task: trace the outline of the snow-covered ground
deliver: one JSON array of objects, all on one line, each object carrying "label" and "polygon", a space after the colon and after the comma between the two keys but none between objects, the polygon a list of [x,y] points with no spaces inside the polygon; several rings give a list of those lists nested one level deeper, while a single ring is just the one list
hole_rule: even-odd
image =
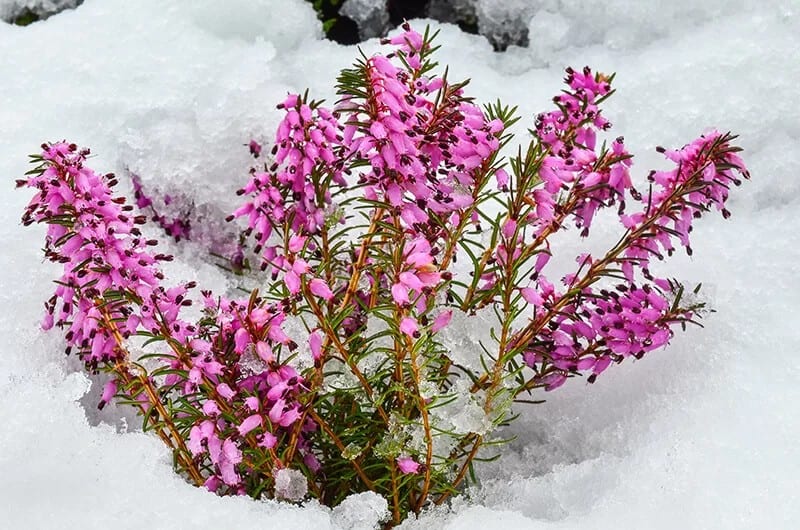
[{"label": "snow-covered ground", "polygon": [[[504,459],[479,469],[484,484],[450,507],[406,523],[406,528],[608,529],[793,529],[800,520],[800,369],[800,310],[800,235],[800,182],[795,171],[800,152],[800,4],[797,0],[642,0],[539,1],[530,25],[530,46],[496,54],[484,39],[441,24],[439,61],[450,65],[452,78],[471,77],[471,92],[484,103],[499,98],[519,106],[526,119],[544,108],[559,86],[563,67],[570,64],[617,72],[617,90],[605,111],[636,156],[639,177],[660,160],[655,145],[680,146],[710,126],[738,132],[754,179],[734,194],[731,219],[706,218],[695,234],[693,259],[675,258],[665,271],[690,283],[701,281],[714,309],[704,326],[677,336],[670,348],[610,370],[591,387],[577,380],[548,396],[548,403],[524,410]],[[42,228],[23,229],[18,220],[29,194],[13,191],[13,181],[27,170],[26,158],[42,141],[64,139],[92,147],[97,171],[132,169],[152,188],[188,195],[211,210],[228,211],[236,201],[233,191],[245,181],[250,137],[269,140],[279,116],[273,105],[287,92],[309,88],[314,95],[331,99],[334,74],[356,56],[356,49],[320,40],[321,29],[310,6],[300,0],[209,0],[161,1],[88,0],[81,6],[25,28],[0,24],[0,236],[0,512],[0,529],[370,528],[378,511],[370,496],[357,497],[335,512],[313,503],[302,507],[237,498],[220,498],[187,485],[171,471],[169,455],[156,437],[129,429],[116,408],[98,415],[86,393],[91,384],[63,354],[58,333],[43,334],[37,327],[55,269],[40,258]],[[210,265],[195,260],[189,244],[168,271],[173,279],[197,278],[201,283],[224,291],[227,280]],[[362,46],[371,54],[377,41]]]}]

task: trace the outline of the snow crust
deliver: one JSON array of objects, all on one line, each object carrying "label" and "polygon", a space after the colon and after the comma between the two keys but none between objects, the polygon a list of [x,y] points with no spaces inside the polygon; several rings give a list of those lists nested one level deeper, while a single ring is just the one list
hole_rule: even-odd
[{"label": "snow crust", "polygon": [[[483,484],[445,509],[434,510],[402,525],[408,529],[556,529],[793,528],[800,516],[800,457],[798,319],[800,247],[796,227],[800,206],[800,183],[795,174],[800,152],[800,108],[797,103],[800,74],[800,9],[794,0],[649,2],[584,0],[577,2],[544,1],[528,22],[530,46],[495,54],[484,39],[441,24],[439,63],[450,65],[450,79],[472,77],[471,93],[484,103],[499,98],[520,106],[524,130],[558,90],[563,67],[570,64],[617,72],[617,92],[604,111],[637,157],[634,168],[640,179],[660,160],[655,145],[678,147],[710,126],[738,132],[754,179],[732,197],[732,219],[706,218],[696,229],[693,258],[675,258],[663,270],[690,283],[701,282],[715,312],[698,328],[677,336],[670,348],[611,369],[590,388],[578,379],[546,397],[546,404],[521,409],[522,416],[504,435],[516,436],[499,461],[477,468]],[[287,92],[309,88],[314,96],[332,99],[335,73],[356,58],[357,50],[324,41],[313,10],[302,0],[159,1],[89,0],[82,5],[25,28],[0,24],[0,174],[5,178],[0,213],[0,334],[0,528],[258,528],[377,528],[386,506],[370,495],[349,499],[340,509],[219,497],[189,486],[172,472],[169,454],[156,437],[140,432],[135,419],[110,406],[99,415],[94,406],[99,385],[79,373],[75,360],[64,357],[60,337],[37,328],[55,269],[40,259],[42,228],[23,229],[17,220],[29,194],[11,189],[26,170],[26,158],[42,141],[65,139],[92,147],[97,171],[135,172],[151,190],[189,197],[210,216],[231,210],[250,163],[246,143],[253,137],[268,142],[280,117],[274,106]],[[175,281],[192,279],[221,293],[236,286],[202,257],[199,247],[164,245],[178,255],[166,273]],[[454,323],[466,338],[481,336],[480,316]],[[600,223],[594,229],[601,243],[614,240],[613,225]],[[580,253],[579,241],[563,238],[565,258]],[[378,47],[374,39],[362,45],[368,55]]]}]

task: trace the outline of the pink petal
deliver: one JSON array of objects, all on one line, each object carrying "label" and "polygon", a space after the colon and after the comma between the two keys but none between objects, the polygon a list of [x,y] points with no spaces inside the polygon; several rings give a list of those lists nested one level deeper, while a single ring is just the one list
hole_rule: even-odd
[{"label": "pink petal", "polygon": [[256,344],[256,351],[258,355],[264,362],[269,363],[273,361],[274,359],[273,353],[269,345],[266,342],[260,341]]},{"label": "pink petal", "polygon": [[398,467],[403,474],[416,474],[419,470],[421,465],[409,457],[401,457],[397,459],[397,463]]},{"label": "pink petal", "polygon": [[453,312],[452,310],[448,310],[439,314],[434,321],[431,327],[431,332],[436,333],[448,325],[452,318]]},{"label": "pink petal", "polygon": [[399,281],[410,289],[421,290],[424,286],[423,282],[412,272],[407,272],[399,273]]},{"label": "pink petal", "polygon": [[97,408],[101,409],[116,395],[117,391],[117,383],[116,379],[110,379],[104,386],[102,396]]},{"label": "pink petal", "polygon": [[327,301],[331,300],[333,297],[333,293],[324,280],[316,278],[309,283],[309,287],[312,293],[317,296],[322,298]]},{"label": "pink petal", "polygon": [[262,436],[260,441],[258,445],[265,448],[269,449],[274,448],[277,442],[277,438],[273,434],[269,432],[265,432]]},{"label": "pink petal", "polygon": [[248,332],[245,328],[240,328],[235,332],[234,336],[234,340],[235,352],[239,354],[243,354],[247,346],[250,342],[250,336]]},{"label": "pink petal", "polygon": [[507,219],[502,227],[502,232],[503,236],[507,239],[511,239],[516,231],[517,225],[516,221],[512,219]]},{"label": "pink petal", "polygon": [[541,296],[534,288],[527,287],[520,289],[520,293],[527,303],[536,306],[542,306],[544,302],[543,298]]},{"label": "pink petal", "polygon": [[290,238],[288,248],[290,252],[295,253],[300,252],[305,244],[306,237],[295,234]]},{"label": "pink petal", "polygon": [[299,293],[300,289],[300,277],[292,270],[290,270],[285,273],[284,277],[284,281],[289,291],[292,295]]},{"label": "pink petal", "polygon": [[404,306],[410,303],[408,292],[408,289],[401,283],[397,283],[392,286],[391,291],[392,297],[397,305]]},{"label": "pink petal", "polygon": [[236,394],[226,383],[222,383],[216,386],[216,390],[223,398],[228,399],[232,398]]},{"label": "pink petal", "polygon": [[312,355],[313,359],[316,361],[320,359],[321,355],[322,339],[318,332],[314,330],[309,336],[309,345]]},{"label": "pink petal", "polygon": [[256,428],[260,427],[262,423],[262,419],[260,415],[254,414],[245,419],[238,427],[238,431],[240,435],[244,436]]},{"label": "pink petal", "polygon": [[414,318],[406,317],[401,320],[399,328],[401,332],[413,338],[418,334],[418,326],[417,322]]}]

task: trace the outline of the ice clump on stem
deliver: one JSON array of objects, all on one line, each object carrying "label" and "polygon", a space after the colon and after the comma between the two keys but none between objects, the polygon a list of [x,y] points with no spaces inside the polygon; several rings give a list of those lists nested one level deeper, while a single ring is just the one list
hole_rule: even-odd
[{"label": "ice clump on stem", "polygon": [[299,501],[305,498],[308,493],[308,486],[306,478],[301,471],[287,468],[274,470],[275,488],[275,497],[281,499],[292,501]]}]

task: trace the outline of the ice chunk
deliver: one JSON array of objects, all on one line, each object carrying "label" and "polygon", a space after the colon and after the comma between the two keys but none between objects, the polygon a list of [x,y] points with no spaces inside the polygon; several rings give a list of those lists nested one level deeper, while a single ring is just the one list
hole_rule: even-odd
[{"label": "ice chunk", "polygon": [[301,471],[287,468],[284,468],[274,471],[275,487],[275,497],[279,499],[294,501],[299,501],[305,498],[308,493],[308,485],[307,480]]},{"label": "ice chunk", "polygon": [[386,0],[346,0],[340,9],[340,14],[353,20],[358,24],[360,39],[365,40],[384,35],[389,26],[389,14],[386,8]]},{"label": "ice chunk", "polygon": [[485,36],[497,50],[504,50],[511,45],[527,46],[529,41],[528,32],[528,25],[532,16],[540,6],[540,1],[522,0],[515,0],[499,2],[495,0],[477,0],[476,12],[478,21],[478,27],[480,34]]},{"label": "ice chunk", "polygon": [[553,52],[567,47],[570,43],[569,35],[571,27],[569,20],[559,13],[555,13],[539,10],[531,19],[528,27],[529,41],[529,46],[535,55],[542,58],[546,58],[552,55]]},{"label": "ice chunk", "polygon": [[353,530],[377,530],[383,522],[387,521],[390,516],[387,500],[373,492],[364,492],[349,496],[332,511],[332,522],[342,529]]},{"label": "ice chunk", "polygon": [[478,0],[430,0],[428,7],[428,16],[433,19],[443,22],[455,23],[462,22],[472,25],[477,23],[476,6]]}]

